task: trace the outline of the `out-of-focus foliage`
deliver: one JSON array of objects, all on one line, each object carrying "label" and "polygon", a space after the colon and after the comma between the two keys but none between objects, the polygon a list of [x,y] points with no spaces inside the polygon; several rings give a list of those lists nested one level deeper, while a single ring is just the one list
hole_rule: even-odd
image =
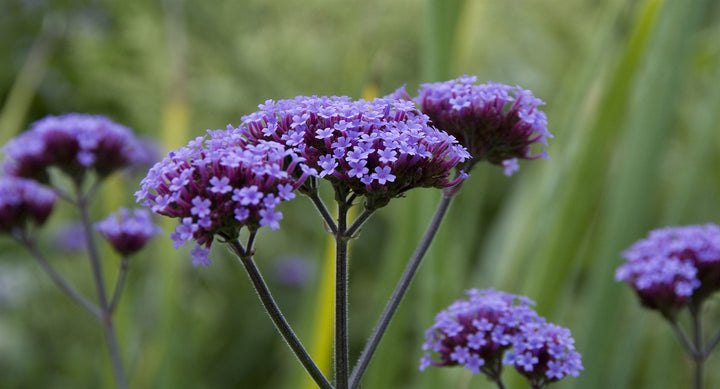
[{"label": "out-of-focus foliage", "polygon": [[[537,300],[540,314],[573,331],[586,369],[579,378],[566,378],[557,388],[645,388],[689,386],[691,369],[669,327],[655,313],[643,310],[627,286],[613,281],[613,270],[621,263],[619,253],[651,229],[662,226],[720,221],[720,152],[720,8],[715,1],[567,1],[404,0],[298,1],[100,0],[93,1],[7,0],[0,2],[0,139],[3,143],[41,116],[68,112],[103,113],[145,135],[162,141],[165,149],[179,146],[208,129],[225,128],[264,101],[302,95],[344,94],[357,97],[373,86],[383,95],[404,84],[412,95],[420,83],[445,80],[464,74],[524,87],[545,100],[553,139],[548,150],[552,160],[528,162],[509,180],[494,166],[478,166],[458,197],[364,380],[364,388],[451,388],[492,387],[488,382],[461,369],[417,370],[423,331],[432,324],[433,316],[468,289],[493,287]],[[168,238],[160,237],[132,261],[128,285],[118,312],[120,338],[132,388],[298,388],[304,374],[274,331],[238,263],[217,245],[210,268],[191,268],[187,251],[174,252]],[[25,253],[4,237],[0,242],[0,387],[84,388],[109,387],[111,381],[100,330],[85,313],[62,295]],[[357,356],[395,283],[431,217],[440,193],[418,190],[378,211],[352,245],[350,293],[351,355]],[[326,235],[308,200],[300,199],[285,205],[281,231],[260,233],[256,259],[280,304],[304,341],[312,337],[324,256]],[[130,201],[143,171],[134,176],[114,177],[96,201],[97,220]],[[69,252],[54,257],[53,263],[91,297],[88,263],[81,253]],[[273,271],[290,254],[314,263],[309,283],[285,285]],[[51,239],[74,214],[60,209],[42,233],[48,250],[58,247]],[[711,305],[706,316],[708,331],[720,327],[718,305]],[[720,386],[720,372],[707,368],[706,387]],[[117,260],[106,247],[106,274],[113,277]],[[510,377],[509,387],[524,387],[520,379]],[[716,364],[719,356],[713,355],[706,364]]]}]

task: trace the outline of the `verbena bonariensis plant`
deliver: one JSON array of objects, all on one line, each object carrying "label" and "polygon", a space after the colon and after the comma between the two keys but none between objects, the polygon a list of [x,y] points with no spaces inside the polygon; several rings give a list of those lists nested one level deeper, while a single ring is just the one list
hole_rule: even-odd
[{"label": "verbena bonariensis plant", "polygon": [[[683,347],[695,363],[693,388],[703,388],[703,369],[705,360],[720,342],[720,331],[719,329],[706,344],[703,339],[702,316],[703,305],[709,297],[720,289],[720,227],[712,224],[663,228],[651,231],[646,238],[636,242],[622,254],[626,262],[617,269],[615,276],[616,280],[626,282],[638,295],[641,305],[647,308],[659,311],[663,318],[668,321]],[[677,318],[684,310],[689,313],[691,328],[691,339],[686,335]]]},{"label": "verbena bonariensis plant", "polygon": [[[130,129],[113,122],[105,117],[79,114],[69,114],[60,116],[50,116],[34,123],[30,129],[10,141],[3,150],[7,157],[2,164],[3,175],[0,179],[0,232],[11,236],[29,250],[32,255],[60,289],[97,319],[103,327],[117,388],[127,388],[128,384],[116,338],[113,316],[125,284],[130,256],[143,248],[150,238],[159,232],[159,228],[151,221],[149,212],[144,209],[131,210],[124,209],[93,225],[89,209],[90,204],[100,185],[107,176],[122,169],[145,163],[149,159],[145,145],[135,137]],[[97,295],[97,302],[93,303],[76,290],[55,268],[42,252],[38,244],[37,229],[48,219],[58,197],[65,200],[78,210]],[[111,295],[103,275],[101,259],[92,229],[97,230],[122,257],[115,285]],[[63,178],[69,178],[70,188],[63,184]]]},{"label": "verbena bonariensis plant", "polygon": [[[464,76],[457,80],[424,85],[417,100],[421,106],[420,110],[404,90],[370,101],[334,96],[300,96],[290,100],[266,101],[258,111],[243,117],[240,126],[213,131],[170,153],[149,171],[136,195],[138,201],[156,213],[178,219],[179,223],[171,237],[177,247],[194,240],[193,264],[209,265],[210,246],[218,238],[239,258],[270,317],[287,343],[320,388],[333,388],[310,357],[278,308],[253,260],[257,230],[265,225],[276,230],[283,215],[275,208],[280,202],[293,200],[296,191],[309,197],[336,242],[336,259],[334,388],[357,388],[373,354],[463,180],[478,161],[484,160],[503,165],[508,175],[518,168],[516,159],[533,159],[546,154],[530,155],[530,147],[551,137],[547,130],[545,114],[536,107],[543,103],[528,91],[496,84],[473,86],[476,78]],[[409,190],[418,187],[436,188],[443,190],[443,198],[425,236],[416,250],[352,372],[349,365],[347,335],[348,243],[373,213]],[[530,339],[530,332],[543,335],[548,348],[560,341],[569,353],[572,344],[567,333],[537,320],[536,324],[526,323],[527,330],[518,335],[516,350],[544,350]],[[527,376],[536,387],[576,372],[580,365],[578,356],[574,368],[545,365],[536,369],[519,359]],[[320,181],[327,181],[335,193],[337,217],[333,218],[318,192]],[[354,220],[348,220],[349,209],[361,203],[362,211]],[[245,242],[239,241],[243,230],[247,231]],[[541,379],[537,374],[549,372]]]}]

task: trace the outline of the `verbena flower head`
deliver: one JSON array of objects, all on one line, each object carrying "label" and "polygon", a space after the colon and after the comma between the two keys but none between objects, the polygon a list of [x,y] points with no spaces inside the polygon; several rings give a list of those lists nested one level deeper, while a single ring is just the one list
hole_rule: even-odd
[{"label": "verbena flower head", "polygon": [[124,256],[128,256],[142,249],[151,238],[161,232],[160,228],[154,224],[149,211],[145,209],[138,209],[130,210],[126,208],[120,208],[118,212],[111,214],[104,220],[95,224],[95,228],[101,233],[103,237],[109,241],[115,250]]},{"label": "verbena flower head", "polygon": [[450,178],[453,167],[469,158],[469,154],[452,136],[431,126],[428,117],[417,110],[412,102],[400,98],[388,97],[368,101],[362,100],[354,101],[347,97],[309,97],[299,96],[292,100],[268,101],[259,106],[260,110],[244,117],[238,131],[251,142],[270,140],[279,142],[305,159],[306,170],[318,177],[328,179],[333,185],[343,187],[357,195],[365,196],[367,208],[378,208],[384,205],[391,199],[414,187],[431,187],[442,188],[454,185],[467,175]]},{"label": "verbena flower head", "polygon": [[646,238],[638,241],[621,254],[627,261],[617,269],[615,277],[617,281],[624,281],[634,289],[643,305],[649,308],[658,310],[666,317],[673,320],[679,310],[691,303],[699,303],[720,288],[720,227],[714,224],[668,227],[651,231]]},{"label": "verbena flower head", "polygon": [[114,122],[104,116],[73,113],[59,116],[49,116],[32,124],[29,130],[12,139],[4,148],[6,159],[3,164],[3,170],[6,174],[38,180],[43,183],[48,183],[48,168],[55,166],[78,181],[82,180],[86,172],[93,171],[100,177],[104,177],[113,172],[131,165],[137,160],[142,160],[142,148],[130,129]]},{"label": "verbena flower head", "polygon": [[510,175],[519,168],[517,159],[527,159],[548,158],[545,148],[536,155],[531,155],[531,146],[536,143],[547,145],[547,139],[553,137],[547,129],[547,119],[545,113],[537,107],[545,103],[536,97],[528,90],[492,82],[475,86],[477,78],[473,76],[462,76],[457,79],[443,82],[422,84],[416,101],[421,107],[422,112],[430,117],[434,125],[459,139],[469,150],[473,158],[467,165],[467,171],[476,163],[484,160],[503,167],[506,175]]},{"label": "verbena flower head", "polygon": [[0,177],[0,233],[11,233],[15,229],[23,230],[29,225],[42,225],[48,218],[53,208],[57,197],[53,191],[41,185],[34,181],[10,176]]},{"label": "verbena flower head", "polygon": [[[422,347],[426,352],[420,363],[420,370],[433,366],[463,366],[474,374],[484,373],[495,380],[500,376],[503,364],[513,365],[534,384],[542,386],[568,375],[577,375],[582,366],[579,353],[574,350],[573,341],[568,330],[548,323],[530,307],[534,302],[524,297],[488,289],[482,290],[473,289],[466,291],[470,298],[455,302],[436,316],[434,325],[425,333],[426,341]],[[433,359],[433,352],[437,355],[438,359]]]},{"label": "verbena flower head", "polygon": [[218,234],[227,239],[236,239],[242,227],[255,230],[264,225],[277,230],[283,214],[275,209],[279,203],[292,199],[295,195],[293,191],[307,178],[307,173],[296,178],[291,175],[303,158],[279,143],[262,141],[250,145],[236,131],[209,131],[211,138],[198,137],[186,146],[170,153],[164,159],[153,166],[141,183],[141,188],[136,194],[138,203],[151,207],[152,212],[179,219],[180,223],[170,235],[176,249],[188,241],[196,240],[197,244],[192,252],[194,264],[209,265],[208,254],[214,235]]}]

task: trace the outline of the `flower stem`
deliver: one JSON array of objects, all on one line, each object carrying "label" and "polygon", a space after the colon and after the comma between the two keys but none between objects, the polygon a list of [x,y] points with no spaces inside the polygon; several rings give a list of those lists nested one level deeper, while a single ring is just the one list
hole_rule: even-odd
[{"label": "flower stem", "polygon": [[702,352],[704,357],[707,357],[720,342],[720,329],[713,337],[712,339],[705,348]]},{"label": "flower stem", "polygon": [[107,298],[99,254],[93,238],[92,229],[92,224],[90,220],[88,206],[88,197],[82,195],[79,183],[77,187],[78,198],[76,203],[81,215],[81,220],[84,228],[93,277],[96,286],[100,308],[102,315],[101,321],[102,323],[112,367],[115,382],[117,389],[127,389],[128,386],[120,355],[119,349],[113,324],[112,315]]},{"label": "flower stem", "polygon": [[17,239],[30,251],[33,256],[58,287],[77,303],[93,315],[96,319],[100,320],[102,319],[102,315],[99,309],[93,304],[85,298],[68,283],[52,266],[37,248],[32,240],[23,234],[18,234]]},{"label": "flower stem", "polygon": [[353,389],[358,388],[363,375],[386,330],[407,290],[423,258],[436,234],[453,198],[456,191],[443,192],[443,197],[439,204],[434,216],[419,245],[411,258],[402,275],[395,289],[369,339],[352,373],[350,388]]},{"label": "flower stem", "polygon": [[339,195],[337,197],[338,207],[337,230],[335,235],[336,245],[336,272],[335,305],[335,384],[337,389],[347,389],[349,384],[348,378],[349,370],[348,339],[348,314],[347,310],[348,302],[348,248],[347,223],[347,216],[351,203],[346,198]]},{"label": "flower stem", "polygon": [[704,361],[706,356],[701,352],[703,348],[701,317],[701,308],[700,304],[691,304],[689,308],[690,310],[692,325],[692,331],[694,348],[696,352],[692,356],[695,364],[694,377],[694,382],[693,389],[701,389],[703,386],[703,369]]},{"label": "flower stem", "polygon": [[305,369],[319,387],[323,389],[332,389],[332,386],[313,361],[293,331],[277,305],[252,258],[252,241],[255,234],[251,234],[248,243],[248,247],[244,248],[237,240],[228,240],[227,245],[238,258],[243,265],[266,311],[270,317],[278,331]]},{"label": "flower stem", "polygon": [[353,222],[347,230],[345,234],[348,238],[352,239],[357,233],[362,226],[370,217],[374,211],[372,210],[365,209]]},{"label": "flower stem", "polygon": [[129,259],[127,256],[123,256],[121,262],[119,271],[115,286],[114,292],[109,304],[109,312],[112,313],[114,312],[124,289],[124,286],[126,282],[129,265]]}]

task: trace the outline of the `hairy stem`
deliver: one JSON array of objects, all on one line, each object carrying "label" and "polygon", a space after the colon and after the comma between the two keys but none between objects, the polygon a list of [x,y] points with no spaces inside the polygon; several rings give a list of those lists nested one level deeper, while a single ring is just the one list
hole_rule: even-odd
[{"label": "hairy stem", "polygon": [[336,272],[335,305],[335,384],[337,389],[347,389],[349,384],[348,378],[349,370],[348,339],[348,313],[347,309],[348,303],[348,252],[347,217],[348,212],[351,205],[345,198],[338,195],[338,208],[337,231],[335,235],[336,245]]},{"label": "hairy stem", "polygon": [[386,330],[418,269],[421,262],[437,232],[453,198],[456,191],[448,191],[443,193],[442,199],[428,228],[419,245],[411,258],[402,275],[395,289],[369,339],[351,375],[351,389],[358,388],[363,375]]},{"label": "hairy stem", "polygon": [[308,373],[313,379],[320,389],[332,389],[332,386],[319,369],[307,352],[281,312],[252,258],[252,244],[254,237],[254,232],[250,237],[246,249],[236,240],[228,240],[227,244],[230,249],[239,259],[243,265],[260,300],[275,326],[278,331]]}]

